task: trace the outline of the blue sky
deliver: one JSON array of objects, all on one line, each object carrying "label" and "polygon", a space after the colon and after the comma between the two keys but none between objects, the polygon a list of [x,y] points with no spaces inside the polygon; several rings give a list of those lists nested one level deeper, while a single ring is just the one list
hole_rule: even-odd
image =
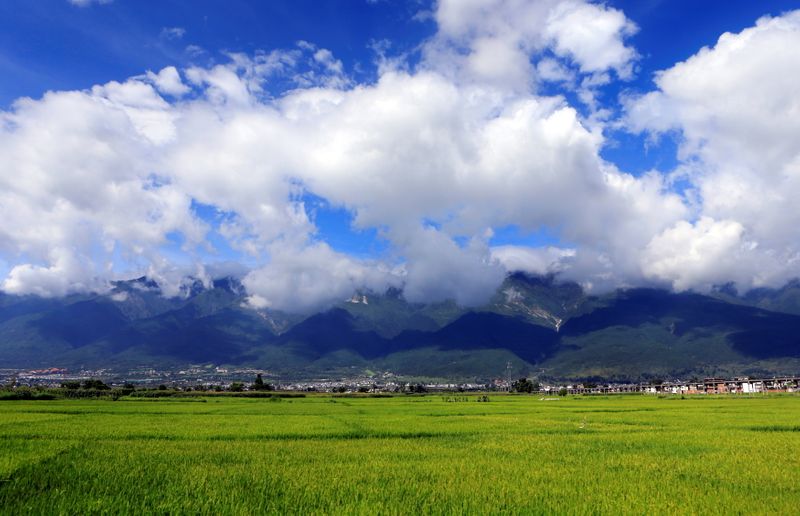
[{"label": "blue sky", "polygon": [[[414,16],[431,8],[430,2],[404,2],[344,0],[319,1],[311,0],[268,1],[158,0],[123,1],[79,7],[64,0],[6,0],[0,6],[0,74],[7,79],[0,82],[0,105],[7,106],[20,96],[38,97],[47,90],[81,89],[113,79],[121,80],[147,69],[156,70],[168,65],[183,66],[219,58],[219,51],[251,52],[259,49],[288,48],[300,40],[306,40],[333,51],[350,70],[363,69],[366,76],[373,74],[371,42],[386,40],[397,50],[410,50],[435,32],[434,21]],[[636,78],[629,83],[630,87],[647,89],[654,71],[665,68],[692,55],[703,46],[712,45],[722,32],[738,32],[765,14],[775,15],[799,7],[795,1],[705,0],[629,0],[606,2],[622,11],[641,28],[630,40],[643,57]],[[196,45],[206,52],[199,57],[185,51],[188,45]],[[186,31],[180,38],[164,33],[165,28],[179,28]]]},{"label": "blue sky", "polygon": [[[480,38],[482,27],[447,34],[447,12],[438,3],[342,0],[324,2],[308,0],[274,1],[131,1],[8,0],[0,4],[0,109],[17,114],[17,98],[41,99],[45,92],[89,91],[93,86],[124,81],[174,66],[189,89],[179,100],[159,90],[167,103],[185,107],[211,97],[213,85],[209,78],[192,80],[188,72],[229,65],[231,53],[252,57],[276,50],[298,53],[298,41],[308,42],[303,55],[317,75],[308,83],[299,84],[292,74],[275,75],[261,81],[256,108],[284,98],[288,92],[318,88],[345,91],[376,87],[381,77],[376,48],[395,61],[396,69],[418,79],[423,70],[434,70],[465,91],[472,80],[448,75],[461,59],[476,55],[483,36],[505,42],[506,34],[490,31]],[[746,1],[635,0],[587,3],[611,20],[615,12],[637,30],[619,29],[611,43],[635,53],[635,57],[600,63],[581,56],[587,49],[567,48],[571,28],[545,46],[528,49],[529,65],[550,59],[572,73],[572,81],[540,80],[525,93],[528,99],[562,98],[562,104],[576,111],[582,127],[603,136],[596,153],[647,191],[647,173],[652,171],[664,181],[659,198],[667,210],[697,231],[704,216],[721,225],[730,220],[742,225],[741,235],[757,231],[735,217],[706,210],[708,172],[724,168],[691,142],[707,140],[669,91],[654,81],[656,71],[670,69],[716,43],[722,32],[743,33],[764,15],[780,16],[799,5],[788,1]],[[421,210],[417,230],[392,215],[370,216],[381,208],[312,174],[296,180],[304,191],[286,196],[287,206],[303,205],[310,227],[305,245],[324,244],[349,259],[412,270],[419,243],[414,235],[441,234],[464,252],[480,239],[489,248],[569,249],[597,246],[595,261],[614,260],[613,236],[599,244],[586,236],[590,231],[551,208],[533,215],[520,208],[476,222],[472,204],[481,195],[470,193],[455,199],[439,214],[427,207]],[[122,242],[119,229],[104,227],[88,238],[96,249],[105,238],[117,242],[110,258],[117,273],[148,267],[165,258],[175,266],[236,260],[255,270],[282,253],[275,248],[292,239],[285,231],[274,236],[268,224],[225,200],[203,195],[205,184],[180,192],[189,198],[188,214],[205,227],[200,246],[179,223],[166,229],[151,254],[143,243]],[[35,244],[10,238],[0,249],[6,275],[18,264],[52,269],[61,250],[45,246],[37,252]],[[630,115],[634,100],[649,93],[674,111],[668,131],[659,122]],[[652,281],[677,284],[673,273],[625,273],[617,283]],[[655,249],[661,238],[675,237],[666,223],[653,223],[660,234],[641,241],[637,248]],[[336,77],[313,53],[325,48],[343,66]],[[182,188],[194,180],[169,171],[163,184]],[[523,47],[529,39],[526,27],[514,27]],[[782,245],[776,238],[754,238],[761,245]],[[580,80],[599,80],[589,88],[579,89]],[[581,259],[570,256],[575,271],[581,269]],[[254,241],[260,250],[247,252],[243,249]],[[618,215],[604,214],[612,227]],[[594,95],[593,105],[580,96]],[[480,209],[495,211],[491,203]],[[784,279],[792,270],[776,275]],[[794,251],[781,249],[785,257]]]}]

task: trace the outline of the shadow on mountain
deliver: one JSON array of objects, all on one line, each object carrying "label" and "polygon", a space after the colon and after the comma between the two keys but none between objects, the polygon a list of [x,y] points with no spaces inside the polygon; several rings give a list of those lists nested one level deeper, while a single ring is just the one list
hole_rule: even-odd
[{"label": "shadow on mountain", "polygon": [[318,359],[329,353],[340,350],[348,350],[353,351],[365,358],[373,358],[384,355],[387,346],[388,340],[381,337],[375,332],[358,330],[355,326],[356,320],[353,315],[344,309],[334,308],[322,313],[311,316],[300,323],[278,338],[277,344],[290,347],[295,353],[301,354],[306,358],[312,360]]},{"label": "shadow on mountain", "polygon": [[27,315],[40,313],[58,308],[62,306],[60,300],[51,299],[34,296],[20,296],[8,295],[0,292],[0,323],[19,317]]},{"label": "shadow on mountain", "polygon": [[234,309],[224,309],[207,316],[197,317],[197,307],[188,306],[181,309],[149,319],[137,322],[114,334],[107,339],[112,352],[133,351],[144,356],[166,356],[192,362],[209,362],[238,364],[254,358],[246,352],[257,346],[272,341],[275,337],[252,313]]},{"label": "shadow on mountain", "polygon": [[561,333],[565,336],[578,336],[616,326],[637,327],[646,324],[669,324],[676,334],[694,333],[700,335],[716,332],[723,333],[733,349],[745,355],[756,358],[793,357],[800,356],[800,316],[766,311],[749,306],[732,304],[706,296],[690,293],[676,294],[650,289],[632,289],[621,293],[613,303],[590,313],[570,320],[563,325]]},{"label": "shadow on mountain", "polygon": [[407,330],[391,340],[383,338],[373,331],[362,331],[355,329],[355,319],[349,312],[339,309],[333,309],[310,317],[279,338],[277,343],[288,346],[311,359],[318,359],[326,354],[341,350],[353,351],[366,359],[382,358],[392,353],[434,346],[444,350],[454,350],[505,349],[531,363],[540,362],[554,352],[559,344],[556,332],[543,327],[529,324],[522,320],[493,313],[468,313],[441,329],[433,332]]},{"label": "shadow on mountain", "polygon": [[505,349],[530,363],[540,362],[555,352],[558,346],[558,333],[547,328],[527,323],[522,319],[485,312],[470,312],[438,331],[429,333],[419,332],[404,332],[393,341],[393,351],[409,350],[417,347],[436,346],[444,350],[452,350]]},{"label": "shadow on mountain", "polygon": [[104,336],[123,328],[128,322],[118,308],[108,302],[97,302],[92,300],[73,303],[51,311],[32,323],[45,338],[62,339],[74,348],[88,344]]}]

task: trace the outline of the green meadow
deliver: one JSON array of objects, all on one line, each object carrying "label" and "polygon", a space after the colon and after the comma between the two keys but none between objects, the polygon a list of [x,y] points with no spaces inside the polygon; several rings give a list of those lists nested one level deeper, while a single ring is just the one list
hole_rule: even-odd
[{"label": "green meadow", "polygon": [[285,399],[209,398],[205,399],[0,401],[0,512],[6,514],[186,513],[199,514],[540,514],[671,514],[796,513],[800,503],[800,396],[662,398],[642,396],[543,398],[539,396],[489,395],[490,402],[478,402],[475,395],[449,402],[447,396],[429,395],[386,398],[313,397]]}]

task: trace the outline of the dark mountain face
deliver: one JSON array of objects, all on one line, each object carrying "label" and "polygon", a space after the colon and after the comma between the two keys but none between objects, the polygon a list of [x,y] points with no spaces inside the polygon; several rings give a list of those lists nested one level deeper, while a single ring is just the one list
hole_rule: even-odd
[{"label": "dark mountain face", "polygon": [[215,363],[240,364],[254,357],[246,353],[255,346],[270,342],[275,337],[254,314],[228,308],[218,311],[211,315],[197,316],[197,311],[190,306],[177,311],[163,314],[154,318],[138,321],[106,336],[103,340],[109,350],[116,353],[133,351],[137,355],[191,363]]},{"label": "dark mountain face", "polygon": [[713,290],[710,295],[729,303],[746,305],[772,311],[800,315],[800,279],[793,279],[780,288],[756,288],[741,294],[733,284],[720,285]]},{"label": "dark mountain face", "polygon": [[570,336],[583,335],[615,326],[637,327],[646,324],[668,326],[671,334],[679,336],[693,332],[714,332],[724,334],[734,350],[744,355],[755,358],[800,357],[800,316],[773,312],[742,305],[733,304],[698,294],[673,294],[653,289],[636,289],[623,292],[608,306],[594,310],[590,313],[570,320],[563,326],[562,333]]},{"label": "dark mountain face", "polygon": [[382,354],[386,348],[388,341],[373,331],[360,330],[356,328],[356,320],[350,313],[343,309],[335,308],[326,312],[314,315],[303,321],[279,337],[278,344],[292,347],[295,352],[299,353],[312,360],[318,359],[329,353],[341,350],[352,351],[365,358],[373,358]]},{"label": "dark mountain face", "polygon": [[559,339],[557,333],[550,329],[528,323],[522,319],[486,312],[470,312],[436,332],[405,332],[393,340],[393,351],[412,349],[415,347],[436,346],[444,350],[506,349],[531,364],[539,363],[556,351]]},{"label": "dark mountain face", "polygon": [[588,311],[602,303],[600,299],[586,295],[578,284],[570,282],[560,282],[552,275],[540,277],[515,272],[509,276],[489,303],[487,310],[501,314],[520,317],[532,323],[552,328],[558,330],[567,319]]},{"label": "dark mountain face", "polygon": [[0,292],[0,323],[16,318],[58,308],[61,304],[59,300],[46,299],[35,296],[18,296],[8,295]]},{"label": "dark mountain face", "polygon": [[751,369],[765,371],[800,366],[800,316],[750,306],[777,299],[791,299],[799,285],[791,284],[781,291],[757,292],[727,300],[734,292],[717,292],[712,296],[645,289],[624,290],[602,297],[587,296],[575,283],[561,283],[556,278],[511,274],[487,305],[478,309],[466,309],[451,302],[431,304],[408,304],[396,289],[381,296],[363,292],[325,312],[303,317],[247,307],[245,290],[236,278],[219,278],[209,285],[189,280],[176,298],[163,298],[157,284],[147,278],[115,283],[110,293],[52,299],[0,295],[0,363],[7,367],[72,366],[79,364],[105,366],[205,363],[257,365],[292,376],[365,368],[464,377],[478,377],[504,370],[506,362],[553,377],[664,374],[714,370],[741,372]]},{"label": "dark mountain face", "polygon": [[747,304],[768,310],[782,312],[796,315],[800,315],[800,280],[795,279],[778,289],[773,289],[763,288],[751,290],[742,296],[742,300]]},{"label": "dark mountain face", "polygon": [[77,302],[50,310],[32,323],[46,339],[63,339],[74,348],[93,342],[103,336],[117,331],[123,328],[128,321],[119,309],[110,302],[102,300],[89,300]]},{"label": "dark mountain face", "polygon": [[200,281],[190,281],[176,298],[164,297],[156,283],[146,278],[138,278],[134,280],[115,282],[107,294],[68,296],[62,299],[44,299],[28,296],[23,297],[3,296],[0,313],[0,363],[13,367],[37,366],[50,363],[111,365],[118,362],[156,364],[161,363],[214,362],[235,363],[247,360],[246,350],[275,337],[258,312],[243,309],[244,291],[237,279],[226,278],[206,289]]}]

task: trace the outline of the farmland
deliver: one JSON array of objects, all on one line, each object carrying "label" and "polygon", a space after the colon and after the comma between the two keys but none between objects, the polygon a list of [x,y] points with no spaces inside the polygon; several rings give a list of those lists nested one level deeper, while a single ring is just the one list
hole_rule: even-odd
[{"label": "farmland", "polygon": [[100,401],[96,400],[0,401],[0,511],[4,514],[51,513],[355,513],[359,514],[396,513],[793,513],[800,504],[800,397],[786,396],[660,398],[644,396],[542,398],[538,396],[490,395],[490,402],[477,402],[477,398],[432,395],[385,398],[315,396],[286,399],[209,398]]}]

